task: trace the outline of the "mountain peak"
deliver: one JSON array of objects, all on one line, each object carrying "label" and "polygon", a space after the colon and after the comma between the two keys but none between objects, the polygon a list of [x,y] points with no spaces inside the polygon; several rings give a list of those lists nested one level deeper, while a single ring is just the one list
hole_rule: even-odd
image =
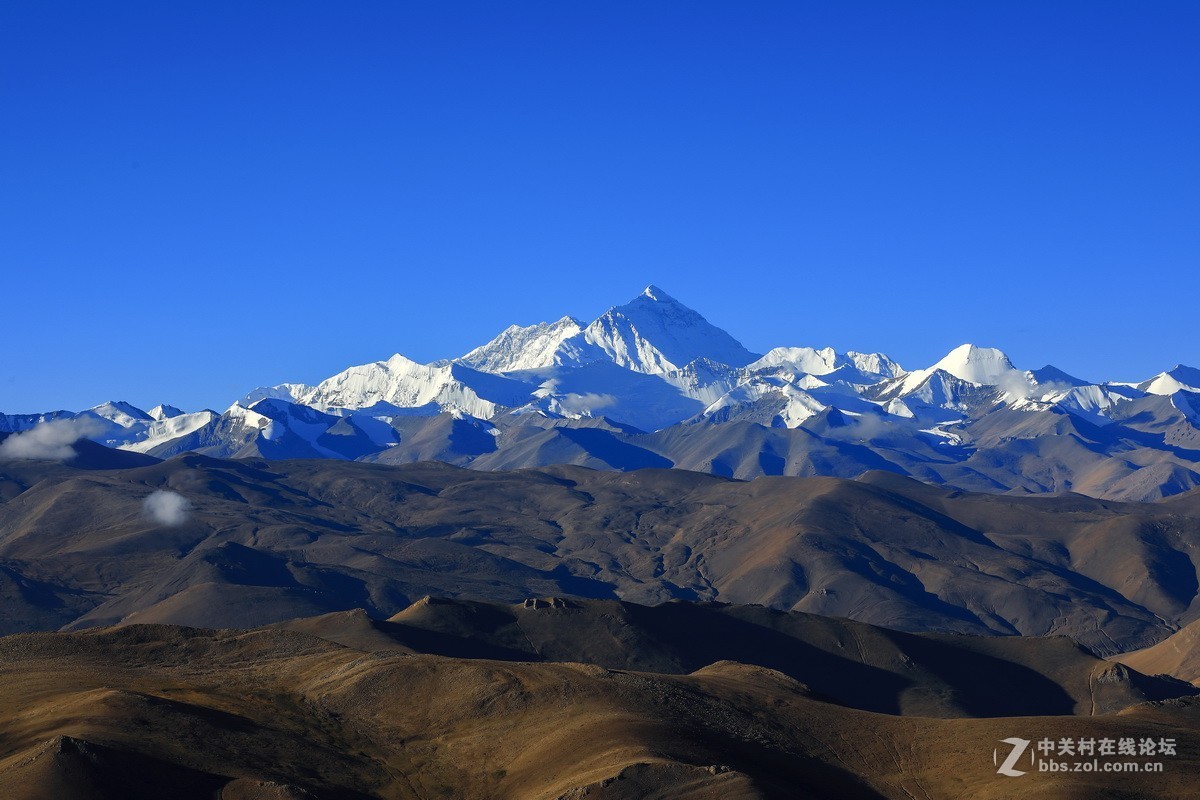
[{"label": "mountain peak", "polygon": [[123,400],[110,400],[95,406],[91,410],[112,409],[118,409],[127,413],[137,413],[144,414],[145,412],[128,402]]},{"label": "mountain peak", "polygon": [[1162,395],[1171,395],[1181,390],[1190,391],[1200,391],[1200,370],[1179,363],[1173,368],[1139,384],[1138,388],[1151,394]]},{"label": "mountain peak", "polygon": [[678,304],[677,300],[668,294],[659,287],[653,284],[648,284],[639,297],[645,297],[657,302]]},{"label": "mountain peak", "polygon": [[475,348],[457,360],[481,371],[499,373],[549,367],[555,363],[555,352],[564,340],[576,335],[583,330],[585,324],[568,314],[553,323],[541,322],[529,326],[511,325],[485,345]]},{"label": "mountain peak", "polygon": [[1075,377],[1052,365],[1047,365],[1039,369],[1030,371],[1030,375],[1037,384],[1061,384],[1072,387],[1085,386],[1087,382]]},{"label": "mountain peak", "polygon": [[147,413],[154,420],[161,421],[181,416],[185,413],[176,407],[165,404],[160,404],[149,410]]},{"label": "mountain peak", "polygon": [[708,322],[703,316],[652,284],[629,303],[612,308],[592,323],[574,340],[565,341],[564,346],[568,351],[560,361],[612,360],[619,365],[637,372],[660,374],[678,370],[700,357],[735,367],[743,366],[759,358],[726,332]]},{"label": "mountain peak", "polygon": [[108,401],[91,408],[90,412],[99,417],[124,425],[132,424],[136,422],[147,422],[153,419],[144,411],[125,401]]},{"label": "mountain peak", "polygon": [[977,384],[986,385],[996,385],[1006,376],[1014,372],[1015,368],[1006,354],[998,349],[981,347],[968,343],[955,348],[933,366],[931,370],[942,370],[961,379]]}]

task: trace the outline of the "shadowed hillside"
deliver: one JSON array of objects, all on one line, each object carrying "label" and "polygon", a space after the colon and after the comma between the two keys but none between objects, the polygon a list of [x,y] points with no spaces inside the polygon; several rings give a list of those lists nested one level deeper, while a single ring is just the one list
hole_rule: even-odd
[{"label": "shadowed hillside", "polygon": [[[524,800],[758,798],[1011,798],[1019,786],[1023,796],[1110,798],[1191,798],[1200,768],[1195,749],[1182,746],[1160,774],[1028,774],[1017,779],[997,775],[992,753],[1006,737],[1173,737],[1188,743],[1200,721],[1200,708],[1190,699],[1135,705],[1116,715],[938,719],[877,713],[846,707],[781,671],[725,660],[690,669],[722,648],[760,655],[750,629],[764,620],[762,609],[698,609],[702,619],[725,618],[731,624],[711,631],[711,643],[688,649],[688,628],[654,641],[646,609],[623,608],[641,645],[636,653],[602,646],[599,658],[683,659],[670,674],[554,661],[578,644],[534,662],[503,659],[508,622],[494,627],[493,641],[476,642],[479,657],[404,652],[402,630],[436,633],[454,617],[487,616],[487,608],[433,604],[411,608],[400,622],[371,624],[354,614],[292,623],[357,645],[346,646],[295,630],[218,631],[139,625],[69,634],[27,634],[0,638],[0,796],[14,800],[194,798],[306,800],[484,798]],[[941,682],[949,698],[983,652],[934,638],[927,654],[904,643],[915,681]],[[543,647],[551,630],[566,631],[583,616],[593,632],[615,608],[601,604],[562,609],[551,604],[536,609],[491,608],[492,614],[518,619],[531,633],[529,647]],[[1061,679],[1088,667],[1088,656],[1055,640],[1016,640],[1005,655],[1048,668],[1008,685],[1019,692],[1056,671]],[[887,634],[851,624],[800,617],[797,623],[811,640],[856,632],[865,660],[889,658]],[[819,659],[792,664],[818,682],[832,677]],[[922,659],[958,651],[964,660],[943,662],[937,676]],[[422,649],[459,638],[443,632],[443,638],[409,636]],[[871,680],[887,671],[875,666],[862,676]]]},{"label": "shadowed hillside", "polygon": [[676,602],[650,607],[614,601],[551,599],[530,599],[521,604],[505,605],[425,598],[386,621],[370,619],[361,609],[282,623],[278,627],[310,634],[359,649],[514,661],[581,662],[616,669],[684,675],[717,662],[734,661],[776,670],[806,685],[816,696],[842,705],[882,713],[946,717],[1113,713],[1140,702],[1192,695],[1196,690],[1184,681],[1149,677],[1098,658],[1067,638],[991,637],[904,633],[845,620],[746,606]]},{"label": "shadowed hillside", "polygon": [[[512,603],[534,595],[622,600],[651,605],[671,600],[713,600],[850,618],[901,630],[983,634],[1068,635],[1103,655],[1148,646],[1197,618],[1196,540],[1200,533],[1200,510],[1194,492],[1157,503],[1125,504],[1073,495],[1025,498],[952,492],[886,473],[869,473],[856,481],[827,478],[762,478],[746,482],[675,470],[600,472],[574,467],[487,473],[433,464],[390,466],[319,460],[280,462],[225,460],[186,455],[153,465],[103,470],[13,460],[0,465],[0,593],[5,599],[0,624],[8,632],[142,622],[248,627],[357,607],[385,619],[425,595]],[[146,499],[158,490],[176,493],[187,510],[169,525],[147,513]]]}]

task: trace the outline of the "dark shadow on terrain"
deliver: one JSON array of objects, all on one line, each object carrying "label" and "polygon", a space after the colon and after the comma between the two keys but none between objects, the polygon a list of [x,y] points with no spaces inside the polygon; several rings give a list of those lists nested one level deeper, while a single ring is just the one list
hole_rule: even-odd
[{"label": "dark shadow on terrain", "polygon": [[953,703],[970,716],[985,717],[1068,715],[1075,713],[1075,701],[1061,686],[1030,668],[982,653],[976,653],[953,647],[941,641],[914,636],[904,636],[902,640],[904,652],[924,669],[940,678],[954,689]]},{"label": "dark shadow on terrain", "polygon": [[669,468],[673,466],[673,462],[658,454],[617,439],[612,433],[598,429],[570,428],[563,427],[558,429],[559,435],[584,448],[594,457],[619,470],[634,470],[650,467]]}]

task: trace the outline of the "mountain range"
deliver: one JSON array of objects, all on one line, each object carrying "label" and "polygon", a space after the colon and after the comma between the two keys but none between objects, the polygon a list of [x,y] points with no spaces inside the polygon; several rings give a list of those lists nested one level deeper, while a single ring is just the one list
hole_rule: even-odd
[{"label": "mountain range", "polygon": [[44,422],[109,446],[164,459],[190,450],[215,457],[328,458],[397,464],[431,459],[484,471],[569,464],[603,469],[675,467],[738,478],[772,475],[853,477],[877,469],[970,491],[1033,493],[1075,492],[1103,499],[1149,501],[1200,487],[1200,370],[1181,365],[1137,383],[1083,381],[1053,366],[1019,370],[1001,350],[963,344],[929,367],[907,370],[883,353],[838,352],[831,348],[783,347],[757,354],[655,285],[588,324],[568,316],[551,323],[509,327],[489,342],[455,359],[421,364],[397,354],[385,360],[352,367],[315,385],[292,383],[254,389],[223,411],[186,412],[165,404],[146,411],[122,402],[109,402],[84,411],[0,415],[0,431],[22,437]]}]

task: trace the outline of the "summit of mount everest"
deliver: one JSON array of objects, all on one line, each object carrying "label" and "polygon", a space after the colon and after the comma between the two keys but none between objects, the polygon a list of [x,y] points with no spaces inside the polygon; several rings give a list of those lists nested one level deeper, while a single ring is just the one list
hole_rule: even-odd
[{"label": "summit of mount everest", "polygon": [[488,471],[566,463],[601,469],[676,467],[743,479],[766,475],[822,475],[852,478],[868,470],[883,470],[971,491],[1029,493],[1074,492],[1117,500],[1154,500],[1200,486],[1200,370],[1182,364],[1140,382],[1086,382],[1049,365],[1029,370],[1017,367],[1002,350],[964,343],[930,366],[906,370],[885,354],[785,345],[758,354],[655,285],[587,323],[569,316],[526,326],[513,325],[458,358],[421,364],[400,355],[349,368],[314,385],[291,383],[253,389],[224,410],[185,412],[166,404],[144,411],[124,402],[109,402],[81,411],[0,415],[0,435],[20,435],[45,422],[87,419],[87,436],[100,444],[162,458],[189,451],[222,457],[353,459],[389,463],[434,460]]}]

